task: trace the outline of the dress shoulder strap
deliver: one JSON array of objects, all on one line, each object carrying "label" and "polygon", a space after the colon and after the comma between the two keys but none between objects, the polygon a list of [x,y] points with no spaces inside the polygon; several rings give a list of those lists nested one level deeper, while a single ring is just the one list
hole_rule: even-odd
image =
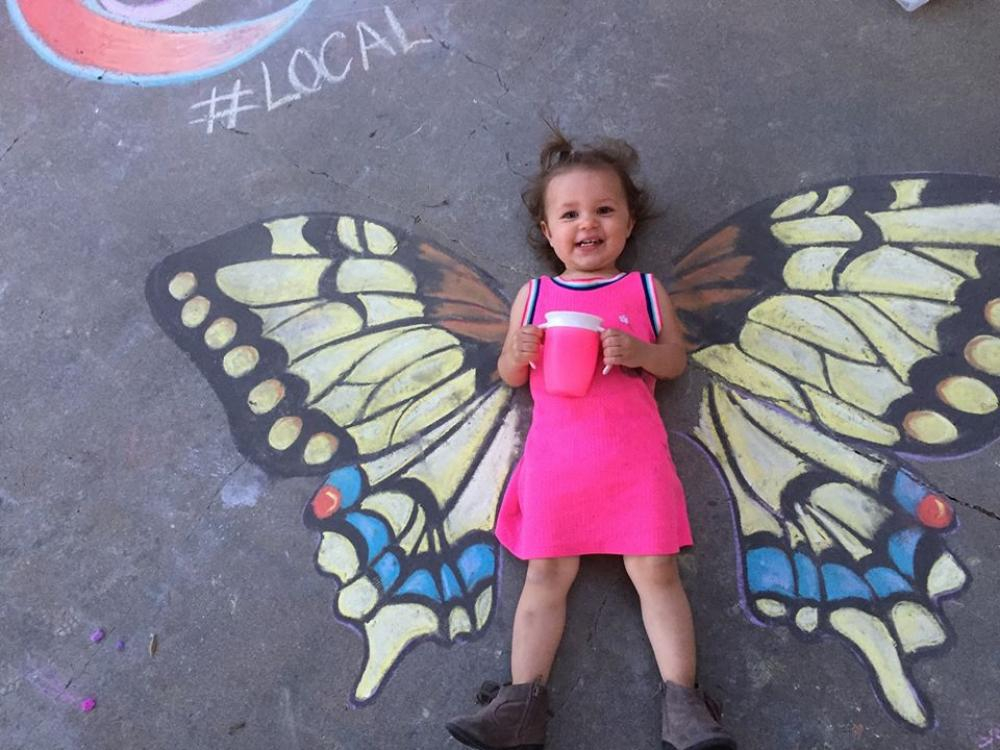
[{"label": "dress shoulder strap", "polygon": [[655,337],[659,337],[662,327],[662,322],[659,305],[652,274],[646,273],[642,273],[640,276],[645,299],[646,307]]},{"label": "dress shoulder strap", "polygon": [[529,290],[524,312],[522,316],[522,325],[533,324],[538,301],[541,278],[533,278],[529,283]]}]

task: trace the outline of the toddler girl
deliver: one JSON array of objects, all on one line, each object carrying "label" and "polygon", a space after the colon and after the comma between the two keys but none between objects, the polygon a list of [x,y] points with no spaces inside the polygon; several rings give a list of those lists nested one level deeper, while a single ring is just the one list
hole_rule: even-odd
[{"label": "toddler girl", "polygon": [[[496,536],[512,554],[529,562],[514,620],[511,655],[512,683],[480,695],[481,710],[447,723],[447,730],[463,744],[482,750],[542,748],[549,713],[546,684],[564,628],[567,594],[578,572],[580,554],[619,554],[640,598],[643,622],[664,684],[662,734],[664,750],[735,748],[736,744],[711,715],[702,696],[695,689],[695,641],[691,611],[679,576],[676,553],[692,543],[683,490],[670,455],[666,434],[652,390],[657,379],[678,377],[686,367],[686,352],[678,320],[664,288],[651,274],[621,272],[618,261],[634,228],[649,216],[649,197],[630,177],[638,162],[636,152],[623,141],[608,141],[578,150],[557,130],[541,151],[540,171],[524,198],[534,220],[533,244],[557,259],[561,274],[532,280],[522,287],[513,303],[509,330],[497,365],[500,375],[512,388],[529,383],[535,406],[522,457],[512,475],[498,514]],[[566,309],[602,317],[602,358],[588,392],[580,398],[546,393],[541,350],[545,312]]]}]

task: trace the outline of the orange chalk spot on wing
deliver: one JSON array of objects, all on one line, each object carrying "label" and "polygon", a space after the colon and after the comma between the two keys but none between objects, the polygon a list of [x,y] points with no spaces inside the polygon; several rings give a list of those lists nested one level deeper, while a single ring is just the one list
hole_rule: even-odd
[{"label": "orange chalk spot on wing", "polygon": [[917,504],[917,516],[922,523],[929,528],[942,529],[950,526],[954,518],[954,511],[950,503],[937,494],[928,494]]},{"label": "orange chalk spot on wing", "polygon": [[339,510],[341,506],[342,496],[340,492],[337,488],[330,485],[325,485],[316,492],[311,502],[312,511],[315,517],[322,520],[330,517]]}]

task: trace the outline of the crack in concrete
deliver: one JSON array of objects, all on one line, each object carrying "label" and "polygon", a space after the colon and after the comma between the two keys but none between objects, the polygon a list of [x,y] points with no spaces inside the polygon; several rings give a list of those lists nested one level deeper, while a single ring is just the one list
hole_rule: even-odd
[{"label": "crack in concrete", "polygon": [[606,589],[604,595],[592,622],[587,639],[587,644],[590,644],[596,632],[600,618],[604,610],[611,592],[611,586],[609,585]]},{"label": "crack in concrete", "polygon": [[566,692],[564,697],[558,702],[558,706],[554,706],[554,710],[557,712],[565,705],[569,704],[571,698],[574,693],[584,682],[584,678],[582,676],[577,678],[571,688]]},{"label": "crack in concrete", "polygon": [[284,154],[281,154],[290,164],[300,171],[329,180],[334,185],[348,192],[360,193],[364,199],[389,210],[399,216],[405,216],[409,215],[416,225],[422,221],[420,215],[411,215],[401,208],[385,202],[376,198],[372,195],[340,181],[327,172],[321,170],[317,170],[302,166]]},{"label": "crack in concrete", "polygon": [[995,521],[1000,521],[1000,514],[999,514],[974,503],[966,502],[959,499],[951,495],[947,495],[950,500],[963,507],[977,512]]},{"label": "crack in concrete", "polygon": [[494,72],[499,83],[505,93],[509,93],[510,89],[501,76],[499,69],[486,63],[482,62],[471,57],[468,53],[462,52],[465,59],[472,63],[486,68]]},{"label": "crack in concrete", "polygon": [[515,170],[512,165],[509,151],[505,151],[505,159],[508,171],[515,175],[523,179],[530,179],[531,175]]},{"label": "crack in concrete", "polygon": [[436,42],[443,48],[449,51],[453,50],[460,53],[469,62],[475,65],[481,66],[493,71],[499,84],[505,93],[509,93],[510,89],[504,80],[498,68],[494,66],[476,59],[466,52],[453,46],[443,39],[436,38],[432,33],[428,32],[428,37]]},{"label": "crack in concrete", "polygon": [[0,161],[2,161],[18,142],[21,138],[23,134],[15,137],[8,147],[0,155]]}]

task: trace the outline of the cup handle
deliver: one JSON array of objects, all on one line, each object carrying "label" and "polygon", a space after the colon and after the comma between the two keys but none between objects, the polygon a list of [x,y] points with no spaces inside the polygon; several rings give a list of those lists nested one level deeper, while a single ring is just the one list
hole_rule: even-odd
[{"label": "cup handle", "polygon": [[[611,371],[612,367],[611,365],[605,365],[602,371],[602,375],[607,375]],[[607,329],[602,326],[597,329],[599,333],[603,333]]]}]

